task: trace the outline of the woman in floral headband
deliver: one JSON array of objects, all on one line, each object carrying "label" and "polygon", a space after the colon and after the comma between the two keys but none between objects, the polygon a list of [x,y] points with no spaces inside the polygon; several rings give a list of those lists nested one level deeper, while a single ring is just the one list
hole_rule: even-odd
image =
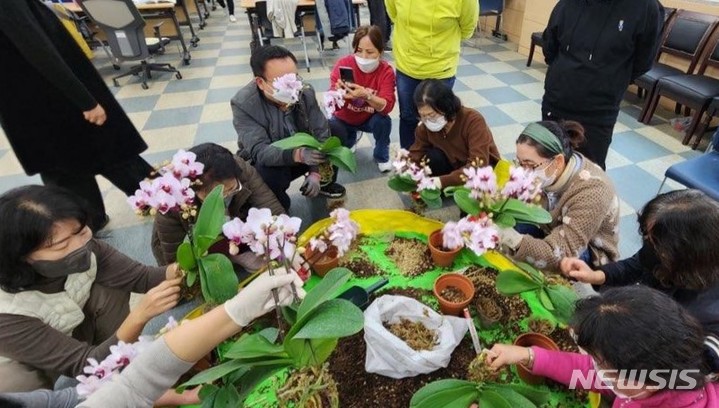
[{"label": "woman in floral headband", "polygon": [[579,123],[570,121],[562,122],[543,121],[528,125],[518,138],[516,144],[516,163],[522,167],[534,170],[542,181],[543,199],[542,205],[552,214],[552,222],[535,231],[519,230],[508,228],[500,230],[500,242],[515,259],[528,262],[540,269],[558,271],[560,261],[565,257],[578,257],[596,266],[603,265],[618,258],[619,202],[612,183],[602,169],[574,149],[584,141],[584,131]]}]

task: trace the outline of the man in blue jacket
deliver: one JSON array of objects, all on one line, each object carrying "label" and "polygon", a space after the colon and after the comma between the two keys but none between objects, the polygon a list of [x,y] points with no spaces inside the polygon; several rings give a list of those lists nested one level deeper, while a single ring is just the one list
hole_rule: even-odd
[{"label": "man in blue jacket", "polygon": [[585,127],[586,143],[578,150],[603,168],[619,111],[620,103],[629,83],[651,69],[656,55],[664,14],[664,10],[657,0],[560,0],[552,12],[549,23],[543,34],[545,61],[549,66],[545,80],[545,92],[542,104],[543,120],[576,120]]}]

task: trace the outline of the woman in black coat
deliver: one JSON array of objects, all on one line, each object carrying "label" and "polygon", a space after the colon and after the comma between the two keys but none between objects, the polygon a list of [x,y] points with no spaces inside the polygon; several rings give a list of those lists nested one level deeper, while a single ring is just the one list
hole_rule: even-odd
[{"label": "woman in black coat", "polygon": [[604,265],[598,270],[593,270],[584,262],[575,258],[564,258],[561,263],[562,273],[579,281],[592,284],[598,289],[605,287],[642,284],[665,292],[690,311],[702,324],[707,333],[719,336],[719,264],[717,256],[719,247],[719,204],[700,191],[691,189],[674,191],[659,195],[646,204],[639,217],[640,232],[643,238],[643,245],[635,255],[624,260]]},{"label": "woman in black coat", "polygon": [[102,197],[94,175],[101,174],[128,195],[133,194],[138,185],[153,169],[139,155],[147,146],[94,67],[51,9],[38,0],[1,0],[0,5],[0,106],[0,122],[19,161],[28,175],[40,173],[43,183],[57,185],[70,189],[88,202],[93,214],[90,226],[94,231],[100,229],[108,222]]}]

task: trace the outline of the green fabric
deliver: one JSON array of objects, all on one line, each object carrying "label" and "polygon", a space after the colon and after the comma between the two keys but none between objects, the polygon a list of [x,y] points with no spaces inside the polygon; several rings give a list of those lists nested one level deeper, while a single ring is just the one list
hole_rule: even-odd
[{"label": "green fabric", "polygon": [[562,144],[558,137],[547,128],[538,123],[531,123],[523,130],[522,134],[527,136],[541,145],[555,155],[563,153],[563,149]]}]

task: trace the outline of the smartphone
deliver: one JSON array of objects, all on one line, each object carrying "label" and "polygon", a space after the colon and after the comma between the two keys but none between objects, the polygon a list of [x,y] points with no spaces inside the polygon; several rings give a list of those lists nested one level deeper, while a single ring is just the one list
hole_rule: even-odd
[{"label": "smartphone", "polygon": [[352,83],[354,83],[354,80],[353,71],[351,67],[341,66],[339,67],[340,75],[340,79],[345,82]]}]

